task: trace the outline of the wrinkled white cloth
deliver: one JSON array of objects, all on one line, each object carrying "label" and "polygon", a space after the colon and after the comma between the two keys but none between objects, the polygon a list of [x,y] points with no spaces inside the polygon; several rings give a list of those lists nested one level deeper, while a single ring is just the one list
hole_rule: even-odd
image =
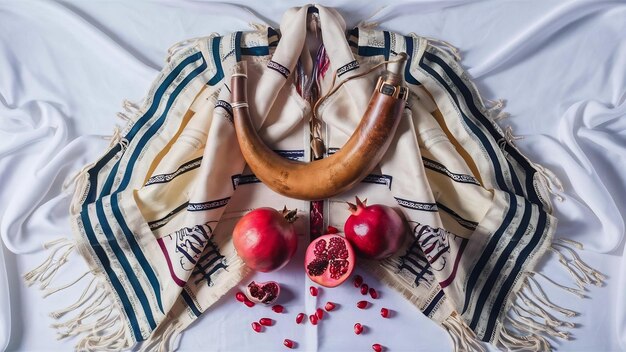
[{"label": "wrinkled white cloth", "polygon": [[[581,300],[557,288],[548,292],[557,302],[582,313],[575,322],[583,326],[575,331],[575,339],[560,346],[563,350],[626,350],[626,308],[622,300],[626,290],[626,254],[623,249],[625,193],[626,118],[626,4],[621,1],[514,2],[424,1],[401,3],[386,1],[365,6],[347,1],[328,1],[325,5],[340,8],[350,27],[364,18],[394,32],[411,32],[448,41],[458,47],[466,67],[486,99],[507,99],[506,112],[512,115],[500,124],[513,126],[514,134],[525,138],[515,142],[533,160],[552,169],[565,184],[564,203],[555,202],[559,234],[583,243],[588,250],[582,254],[585,260],[609,276],[607,286],[589,291],[590,300]],[[67,208],[71,197],[62,188],[83,165],[96,159],[108,142],[101,137],[111,133],[123,98],[139,99],[162,66],[166,48],[179,40],[242,28],[249,22],[276,24],[288,5],[273,0],[243,6],[194,1],[145,3],[0,2],[0,235],[5,248],[0,263],[0,347],[10,350],[68,350],[73,341],[56,342],[38,292],[25,290],[19,277],[45,256],[39,244],[69,233]],[[296,311],[277,318],[279,325],[262,335],[250,335],[249,323],[272,311],[248,310],[227,297],[213,308],[212,319],[202,319],[187,331],[180,344],[182,350],[200,350],[211,340],[215,350],[272,350],[287,336],[303,336],[299,342],[308,349],[335,350],[346,343],[359,351],[378,341],[394,350],[438,350],[450,348],[447,335],[391,290],[383,291],[382,302],[400,313],[382,325],[374,314],[363,315],[352,308],[355,292],[346,286],[316,300],[308,296],[299,264],[300,252],[289,269],[273,275],[258,275],[258,280],[273,279],[301,289],[293,292],[295,306],[315,307],[331,299],[343,304],[336,319],[331,318],[313,333],[292,323]],[[353,337],[351,327],[356,318],[372,328],[366,339]],[[543,270],[565,276],[557,265]],[[70,303],[62,297],[53,297],[57,302]]]}]

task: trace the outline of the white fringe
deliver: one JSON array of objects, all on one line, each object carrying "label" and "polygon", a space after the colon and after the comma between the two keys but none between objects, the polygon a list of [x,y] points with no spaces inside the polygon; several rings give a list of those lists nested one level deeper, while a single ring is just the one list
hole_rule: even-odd
[{"label": "white fringe", "polygon": [[[549,301],[535,276],[542,276],[549,282],[584,299],[584,290],[586,284],[602,285],[605,276],[588,266],[569,245],[582,249],[582,245],[575,241],[564,239],[558,239],[553,241],[551,249],[559,255],[559,260],[566,268],[580,288],[578,289],[565,286],[558,283],[541,273],[533,272],[527,272],[520,290],[514,294],[514,301],[506,315],[505,322],[518,331],[513,331],[502,324],[494,340],[495,345],[510,351],[545,351],[553,349],[545,336],[550,336],[566,340],[572,338],[568,329],[576,328],[576,324],[556,317],[548,310],[553,310],[568,318],[576,316],[576,312],[559,306]],[[567,252],[571,257],[566,256],[563,252]]]},{"label": "white fringe", "polygon": [[482,344],[482,342],[478,340],[475,334],[461,319],[458,314],[455,313],[442,322],[442,323],[451,337],[453,342],[454,352],[468,352],[475,351],[486,352],[486,350]]},{"label": "white fringe", "polygon": [[50,313],[51,318],[58,320],[73,311],[75,316],[63,321],[52,323],[51,326],[58,331],[58,339],[82,334],[83,336],[76,346],[78,351],[117,351],[129,347],[132,343],[132,339],[127,333],[121,313],[115,308],[113,299],[103,283],[99,281],[89,270],[70,282],[54,288],[45,289],[50,285],[56,274],[63,265],[68,262],[68,257],[76,248],[73,240],[62,238],[44,244],[44,248],[51,251],[49,255],[42,264],[24,275],[24,279],[29,286],[39,281],[39,288],[44,290],[44,297],[64,290],[75,285],[84,278],[92,274],[92,278],[76,301],[67,307]]},{"label": "white fringe", "polygon": [[503,111],[506,104],[506,100],[502,99],[498,99],[496,100],[486,100],[486,102],[492,105],[487,108],[487,116],[491,118],[494,121],[499,121],[506,118],[510,117],[509,113]]},{"label": "white fringe", "polygon": [[[67,261],[69,256],[73,251],[75,247],[74,242],[66,238],[62,238],[44,244],[44,249],[51,249],[52,251],[46,260],[40,265],[23,276],[25,281],[28,286],[32,286],[35,282],[39,281],[41,290],[47,287],[58,271]],[[60,252],[63,248],[64,250],[56,259],[56,254]]]},{"label": "white fringe", "polygon": [[[461,61],[462,57],[459,50],[457,48],[447,41],[436,38],[428,37],[422,37],[426,39],[427,39],[428,43],[445,51],[452,55],[453,55],[456,60],[457,61]],[[412,35],[417,36],[415,33],[411,33],[408,35]]]}]

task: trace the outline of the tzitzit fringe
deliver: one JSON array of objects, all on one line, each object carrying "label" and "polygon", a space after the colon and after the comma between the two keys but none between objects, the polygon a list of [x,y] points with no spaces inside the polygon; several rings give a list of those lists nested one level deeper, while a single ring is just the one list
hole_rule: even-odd
[{"label": "tzitzit fringe", "polygon": [[[558,283],[541,273],[531,271],[524,273],[522,287],[513,294],[513,302],[505,316],[505,320],[495,336],[493,342],[496,347],[508,351],[530,351],[537,352],[550,351],[554,348],[549,342],[548,337],[568,340],[572,338],[568,330],[576,327],[575,323],[565,320],[579,315],[575,311],[556,305],[548,299],[535,276],[541,276],[548,282],[583,299],[585,286],[591,284],[602,287],[605,276],[582,261],[580,257],[571,246],[583,250],[582,244],[568,239],[555,239],[550,248],[559,256],[559,261],[567,271],[571,274],[574,281],[581,288],[573,288]],[[456,312],[454,313],[441,324],[448,330],[456,351],[484,351],[483,347],[472,331]]]},{"label": "tzitzit fringe", "polygon": [[[75,242],[64,238],[45,243],[43,247],[51,252],[43,263],[23,276],[28,286],[39,283],[39,288],[44,291],[43,297],[65,290],[87,277],[91,277],[89,282],[81,294],[74,303],[65,308],[50,313],[51,317],[58,321],[50,325],[58,332],[57,339],[80,335],[82,336],[75,347],[80,351],[118,351],[131,346],[132,341],[123,322],[124,320],[119,310],[114,308],[114,301],[103,283],[92,273],[87,271],[70,282],[53,288],[49,287],[57,273],[68,261],[69,256],[75,251]],[[74,312],[73,316],[63,321],[59,320]]]}]

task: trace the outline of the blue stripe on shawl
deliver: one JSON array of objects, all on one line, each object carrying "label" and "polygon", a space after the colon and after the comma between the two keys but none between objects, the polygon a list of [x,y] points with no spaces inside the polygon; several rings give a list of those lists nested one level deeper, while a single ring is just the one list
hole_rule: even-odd
[{"label": "blue stripe on shawl", "polygon": [[496,181],[501,190],[508,190],[508,187],[504,179],[503,172],[496,153],[488,139],[481,129],[470,119],[467,117],[461,108],[457,97],[453,90],[447,83],[435,70],[424,63],[425,54],[419,64],[422,68],[440,82],[450,95],[454,102],[458,107],[463,119],[476,137],[479,139],[487,152],[493,164],[495,171]]},{"label": "blue stripe on shawl", "polygon": [[[197,53],[186,58],[170,72],[157,89],[154,96],[150,107],[142,117],[135,122],[132,129],[123,137],[130,142],[144,125],[152,118],[159,106],[161,99],[169,87],[183,70],[188,66],[201,59],[203,59],[201,53]],[[100,194],[100,198],[110,193],[120,163],[119,159],[114,166],[108,177]],[[90,189],[89,194],[83,205],[94,202],[97,180],[96,176],[94,179],[90,184]],[[100,165],[96,164],[91,171],[95,171],[95,176],[106,163]],[[118,143],[115,149],[119,151],[120,147]],[[117,152],[111,155],[108,159],[112,158]]]},{"label": "blue stripe on shawl", "polygon": [[[441,58],[431,53],[425,52],[423,57],[431,61],[436,63],[443,68],[448,76],[461,93],[470,111],[496,140],[504,138],[496,129],[493,125],[480,111],[474,103],[474,99],[470,90],[452,68],[447,65]],[[507,143],[503,149],[527,172],[526,183],[526,192],[533,203],[543,206],[543,205],[534,188],[533,183],[534,169],[522,155],[512,146]],[[511,172],[513,184],[516,193],[520,195],[525,195],[522,189],[518,178],[512,167],[511,163],[507,159],[507,163]]]},{"label": "blue stripe on shawl", "polygon": [[234,41],[235,43],[234,47],[235,45],[234,51],[235,49],[235,56],[236,62],[240,62],[242,53],[241,50],[241,45],[242,31],[239,31],[235,33],[235,37]]},{"label": "blue stripe on shawl", "polygon": [[391,48],[391,44],[390,33],[387,31],[383,31],[384,39],[384,51],[383,53],[385,60],[389,60]]},{"label": "blue stripe on shawl", "polygon": [[470,230],[475,230],[478,225],[478,223],[464,218],[454,211],[440,202],[436,202],[438,209],[440,209],[446,212],[447,213],[456,221],[462,226]]},{"label": "blue stripe on shawl", "polygon": [[139,141],[136,147],[134,148],[127,165],[122,180],[115,193],[125,190],[129,183],[132,172],[140,154],[148,142],[162,126],[166,119],[170,109],[177,97],[187,84],[197,77],[201,72],[205,70],[207,66],[206,61],[202,58],[202,64],[194,69],[175,89],[169,97],[164,110],[160,117],[153,123]]},{"label": "blue stripe on shawl", "polygon": [[439,302],[444,296],[444,291],[440,289],[440,290],[431,302],[426,308],[422,313],[428,317],[429,315]]},{"label": "blue stripe on shawl", "polygon": [[500,226],[492,236],[482,253],[479,260],[472,270],[472,271],[469,277],[465,294],[465,302],[461,314],[465,313],[469,305],[470,299],[479,276],[482,275],[486,265],[491,258],[495,249],[503,234],[507,230],[517,211],[517,196],[507,192],[506,194],[509,199],[508,201],[509,205],[507,212],[504,219],[501,223]]},{"label": "blue stripe on shawl", "polygon": [[[84,209],[81,215],[85,228],[86,233],[91,246],[103,265],[118,295],[122,301],[125,311],[128,316],[136,338],[139,342],[142,338],[137,323],[137,319],[128,298],[115,273],[111,270],[109,260],[97,241],[91,227],[91,223],[88,217],[86,205],[88,202],[92,202],[95,196],[96,182],[91,182],[90,194],[87,198],[84,205]],[[189,65],[201,59],[203,60],[203,65],[196,69],[178,86],[173,95],[177,95],[184,85],[206,68],[206,63],[201,53],[197,53],[186,58],[169,74],[156,91],[152,104],[148,111],[133,125],[133,127],[125,137],[129,141],[137,134],[141,127],[147,123],[157,109],[164,93],[177,76]],[[133,252],[137,257],[142,267],[153,287],[159,304],[159,308],[163,311],[162,303],[160,297],[160,288],[155,274],[149,265],[136,241],[129,242]],[[108,160],[101,159],[90,171],[95,176],[100,170],[116,153],[120,149],[119,145],[107,154]],[[124,232],[127,237],[134,238],[127,226],[118,207],[112,207],[113,212],[115,217],[118,221],[122,218]],[[118,160],[107,181],[108,188],[105,183],[107,194],[110,189],[119,164]],[[105,221],[102,225],[104,230],[105,225],[111,234],[109,225]],[[151,315],[151,311],[148,308],[146,316]],[[169,104],[171,105],[172,100],[170,96]],[[106,194],[103,189],[102,194]]]},{"label": "blue stripe on shawl", "polygon": [[408,56],[407,63],[405,66],[405,81],[410,84],[416,85],[420,85],[421,84],[410,72],[410,68],[412,60],[412,57],[414,49],[414,38],[410,36],[405,36],[406,52]]},{"label": "blue stripe on shawl", "polygon": [[218,36],[213,38],[212,42],[211,49],[213,53],[213,58],[216,69],[216,74],[206,83],[210,86],[214,86],[224,78],[224,74],[221,62],[220,53],[220,44],[222,38]]},{"label": "blue stripe on shawl", "polygon": [[532,212],[532,203],[525,200],[523,216],[519,226],[498,258],[485,283],[478,298],[472,319],[469,325],[472,330],[475,330],[482,312],[484,306],[488,298],[494,290],[494,285],[499,275],[501,275],[504,267],[510,255],[520,241],[530,223]]},{"label": "blue stripe on shawl", "polygon": [[128,227],[127,223],[121,215],[121,213],[118,202],[118,196],[111,196],[111,205],[112,211],[126,238],[134,255],[145,273],[153,289],[160,311],[164,313],[161,296],[161,291],[159,282],[153,269],[147,260],[131,230]]},{"label": "blue stripe on shawl", "polygon": [[253,47],[241,47],[241,55],[254,56],[262,56],[269,55],[269,47],[267,46],[257,46]]},{"label": "blue stripe on shawl", "polygon": [[199,317],[202,313],[196,306],[193,300],[186,290],[184,288],[181,293],[182,296],[185,302],[192,311],[195,316]]},{"label": "blue stripe on shawl", "polygon": [[102,228],[102,232],[106,237],[107,242],[111,248],[115,256],[118,260],[133,289],[139,300],[145,314],[150,327],[153,329],[156,327],[156,323],[152,314],[152,311],[146,295],[142,288],[140,283],[123,251],[120,246],[107,220],[103,205],[103,199],[98,199],[95,204],[97,217]]},{"label": "blue stripe on shawl", "polygon": [[80,214],[88,241],[97,256],[113,287],[121,301],[125,313],[129,320],[134,337],[136,341],[142,341],[143,337],[141,333],[135,313],[132,306],[116,273],[112,271],[112,267],[106,253],[99,243],[96,237],[92,227],[87,208],[84,208]]},{"label": "blue stripe on shawl", "polygon": [[[513,268],[509,274],[506,280],[503,284],[494,303],[494,307],[500,307],[504,304],[504,300],[510,291],[518,274],[521,270],[522,266],[529,256],[535,249],[539,243],[547,225],[546,220],[547,216],[546,213],[537,207],[539,214],[538,224],[532,238],[524,249],[521,251]],[[499,314],[499,310],[494,310],[489,318],[489,319],[484,337],[490,337],[493,335],[493,331],[495,327],[496,320]]]}]

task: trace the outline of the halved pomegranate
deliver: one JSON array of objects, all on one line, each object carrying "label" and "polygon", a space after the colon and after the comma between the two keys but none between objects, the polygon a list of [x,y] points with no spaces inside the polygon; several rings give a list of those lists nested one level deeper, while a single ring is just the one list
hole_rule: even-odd
[{"label": "halved pomegranate", "polygon": [[258,303],[271,304],[276,301],[280,293],[280,287],[278,283],[272,281],[257,283],[253,280],[247,287],[247,293],[251,301]]},{"label": "halved pomegranate", "polygon": [[306,273],[313,282],[326,287],[336,287],[345,281],[352,274],[355,264],[355,253],[350,243],[343,237],[336,234],[328,234],[320,237],[311,242],[308,247],[305,256],[305,265]]}]

